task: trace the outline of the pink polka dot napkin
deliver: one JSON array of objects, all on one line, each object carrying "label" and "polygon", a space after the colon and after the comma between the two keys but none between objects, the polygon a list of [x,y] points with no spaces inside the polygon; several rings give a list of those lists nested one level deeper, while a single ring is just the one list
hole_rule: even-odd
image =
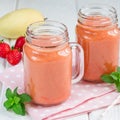
[{"label": "pink polka dot napkin", "polygon": [[[90,112],[90,111],[104,107],[105,107],[111,104],[114,99],[120,94],[116,92],[115,91],[114,87],[108,84],[104,83],[95,84],[82,81],[81,82],[72,86],[71,95],[67,101],[59,105],[51,107],[46,107],[38,106],[30,104],[26,105],[27,110],[28,114],[32,117],[33,120],[46,120],[61,119],[61,118],[70,116],[82,113]],[[18,89],[20,93],[24,92],[23,68],[23,65],[21,64],[14,67],[12,67],[6,70],[2,73],[0,73],[0,80],[4,85],[4,87],[5,89],[9,87],[9,88],[13,89],[18,86]],[[5,98],[5,96],[2,96],[3,100],[1,101],[3,102]],[[4,93],[3,95],[5,95]],[[5,90],[4,91],[5,93]]]}]

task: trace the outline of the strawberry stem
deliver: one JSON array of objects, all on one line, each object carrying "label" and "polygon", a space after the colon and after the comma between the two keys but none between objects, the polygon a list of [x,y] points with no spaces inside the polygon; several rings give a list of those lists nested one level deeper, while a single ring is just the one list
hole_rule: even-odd
[{"label": "strawberry stem", "polygon": [[1,41],[0,39],[0,43],[3,43],[4,41],[4,39],[2,39]]},{"label": "strawberry stem", "polygon": [[14,46],[12,46],[11,48],[13,51],[14,47]]}]

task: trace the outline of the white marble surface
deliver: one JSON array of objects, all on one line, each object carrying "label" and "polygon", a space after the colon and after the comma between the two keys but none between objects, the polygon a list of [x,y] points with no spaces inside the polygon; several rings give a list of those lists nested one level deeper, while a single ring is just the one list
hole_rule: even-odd
[{"label": "white marble surface", "polygon": [[[120,1],[118,0],[99,0],[101,1],[95,0],[58,0],[60,1],[54,0],[18,0],[18,8],[23,8],[28,7],[37,9],[41,11],[44,15],[46,17],[50,19],[60,21],[67,25],[69,32],[70,37],[70,41],[75,41],[75,34],[74,30],[77,18],[77,12],[80,7],[89,3],[103,3],[113,5],[118,11],[119,19],[120,17]],[[76,116],[72,116],[74,117],[63,119],[66,120],[98,120],[98,117],[103,113],[105,109],[101,109],[101,110],[94,111],[90,113]],[[15,9],[15,6],[16,0],[4,0],[0,2],[0,16],[4,15],[6,13]],[[106,115],[100,120],[120,120],[120,105],[116,105],[108,111]],[[8,112],[3,109],[0,109],[0,119],[3,120],[30,120],[30,116],[20,117],[12,113]],[[0,72],[1,72],[6,68],[10,67],[11,66],[2,59],[0,59]],[[9,42],[10,44],[14,44],[14,41],[6,41]]]}]

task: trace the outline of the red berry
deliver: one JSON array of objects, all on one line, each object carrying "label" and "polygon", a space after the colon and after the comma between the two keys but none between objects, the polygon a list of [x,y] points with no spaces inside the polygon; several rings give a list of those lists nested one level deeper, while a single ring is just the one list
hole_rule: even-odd
[{"label": "red berry", "polygon": [[14,50],[10,50],[6,56],[7,61],[12,65],[16,65],[17,64],[21,61],[22,55],[23,54],[19,53],[21,52],[16,49],[12,49]]},{"label": "red berry", "polygon": [[25,38],[26,37],[22,36],[20,37],[16,40],[15,47],[13,48],[18,49],[22,52],[23,50],[23,46],[25,42]]},{"label": "red berry", "polygon": [[7,53],[10,51],[10,47],[9,44],[8,44],[4,42],[0,42],[0,57],[5,58],[6,58]]}]

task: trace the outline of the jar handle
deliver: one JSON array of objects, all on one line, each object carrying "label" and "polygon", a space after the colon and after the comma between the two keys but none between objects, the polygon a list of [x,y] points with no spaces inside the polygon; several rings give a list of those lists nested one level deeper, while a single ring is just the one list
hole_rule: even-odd
[{"label": "jar handle", "polygon": [[72,84],[77,83],[82,79],[84,72],[84,54],[83,49],[78,43],[74,42],[71,42],[69,43],[72,50]]}]

